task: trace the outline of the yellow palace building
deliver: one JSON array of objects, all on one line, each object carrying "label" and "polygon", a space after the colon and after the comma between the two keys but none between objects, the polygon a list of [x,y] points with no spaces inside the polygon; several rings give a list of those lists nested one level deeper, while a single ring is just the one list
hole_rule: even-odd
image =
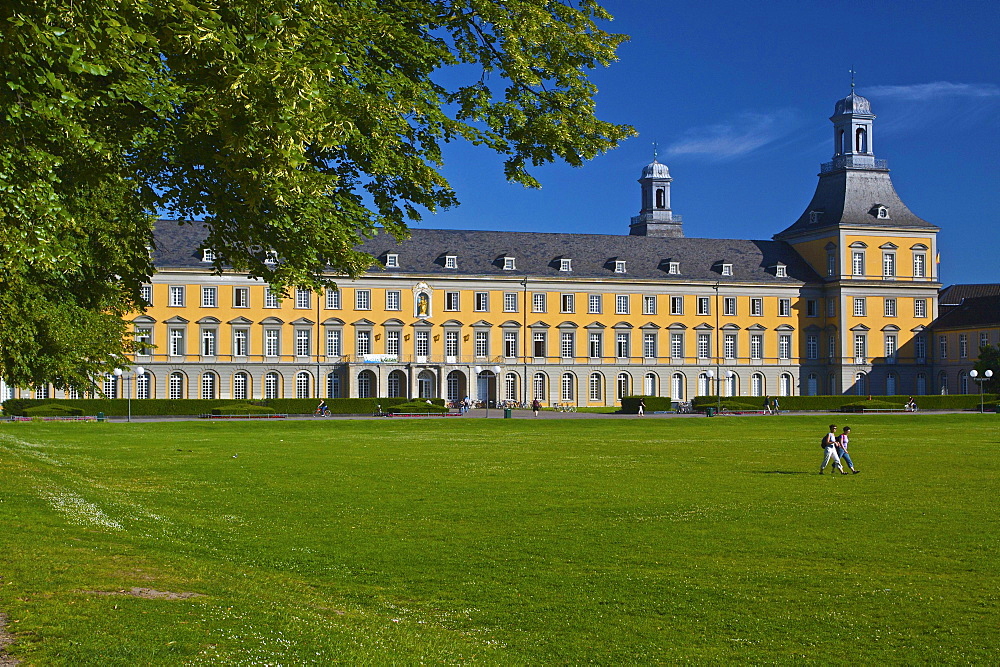
[{"label": "yellow palace building", "polygon": [[[149,345],[134,361],[145,370],[131,390],[136,398],[431,397],[529,401],[605,406],[633,393],[687,400],[697,395],[925,394],[935,391],[927,328],[937,313],[936,226],[914,215],[895,193],[886,163],[873,155],[873,116],[868,100],[853,93],[835,103],[833,160],[822,165],[816,192],[800,217],[770,240],[684,238],[682,219],[671,210],[669,169],[655,160],[641,170],[641,208],[624,235],[601,235],[413,229],[411,238],[400,244],[383,234],[362,244],[378,261],[364,276],[319,294],[300,289],[280,298],[261,282],[232,272],[214,276],[201,229],[164,220],[157,225],[154,259],[157,272],[146,289],[149,309],[133,319],[137,337]],[[119,388],[110,379],[104,389],[116,396]]]}]

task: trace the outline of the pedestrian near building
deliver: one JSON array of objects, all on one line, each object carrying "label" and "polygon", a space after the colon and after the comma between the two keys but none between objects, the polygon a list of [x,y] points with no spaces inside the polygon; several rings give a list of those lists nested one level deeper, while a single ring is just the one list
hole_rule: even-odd
[{"label": "pedestrian near building", "polygon": [[771,414],[769,399],[766,395],[764,398],[763,405],[763,412],[766,416],[767,415]]},{"label": "pedestrian near building", "polygon": [[852,428],[845,426],[841,435],[837,437],[836,453],[840,458],[842,462],[845,462],[853,474],[858,474],[860,471],[855,468],[852,460],[848,452],[849,436]]},{"label": "pedestrian near building", "polygon": [[541,408],[541,404],[539,399],[535,398],[532,402],[531,406],[534,416],[537,417]]},{"label": "pedestrian near building", "polygon": [[834,469],[838,470],[842,474],[847,474],[844,470],[836,451],[837,439],[837,425],[831,424],[828,432],[821,442],[821,446],[824,452],[824,456],[819,473],[824,474],[825,467],[829,464],[832,458]]},{"label": "pedestrian near building", "polygon": [[772,409],[771,411],[774,416],[780,414],[780,408],[777,396],[772,401]]},{"label": "pedestrian near building", "polygon": [[644,401],[641,397],[638,404],[638,415],[643,417],[644,413],[645,405]]}]

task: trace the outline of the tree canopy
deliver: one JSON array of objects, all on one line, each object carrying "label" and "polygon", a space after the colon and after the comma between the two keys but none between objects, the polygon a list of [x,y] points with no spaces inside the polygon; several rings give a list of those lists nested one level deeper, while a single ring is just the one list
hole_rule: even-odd
[{"label": "tree canopy", "polygon": [[[330,272],[356,277],[372,262],[354,247],[381,228],[404,239],[407,223],[459,200],[441,172],[443,143],[463,139],[501,154],[508,180],[537,187],[531,167],[559,160],[575,166],[615,146],[633,130],[597,119],[589,70],[611,63],[623,38],[598,27],[610,17],[594,0],[226,0],[8,0],[0,9],[0,244],[0,376],[19,385],[87,386],[94,375],[125,363],[131,345],[122,317],[142,309],[138,290],[151,273],[152,222],[159,213],[205,225],[218,270],[228,267],[278,286],[318,286]],[[263,261],[271,250],[281,258],[276,265]]]}]

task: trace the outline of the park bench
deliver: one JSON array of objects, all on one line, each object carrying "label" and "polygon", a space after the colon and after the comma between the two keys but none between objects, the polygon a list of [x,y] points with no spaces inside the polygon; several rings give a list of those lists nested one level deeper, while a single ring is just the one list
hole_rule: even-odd
[{"label": "park bench", "polygon": [[459,412],[444,412],[446,413],[435,412],[417,413],[412,412],[408,413],[386,413],[385,416],[392,417],[459,417],[463,414]]},{"label": "park bench", "polygon": [[40,417],[18,416],[10,416],[8,421],[31,421],[35,419],[41,419],[45,421],[97,421],[97,416],[52,416]]},{"label": "park bench", "polygon": [[207,414],[201,414],[199,418],[206,419],[280,419],[287,418],[288,414],[281,414],[277,413],[269,414],[263,413],[265,414],[246,413],[248,414],[227,414],[223,415]]}]

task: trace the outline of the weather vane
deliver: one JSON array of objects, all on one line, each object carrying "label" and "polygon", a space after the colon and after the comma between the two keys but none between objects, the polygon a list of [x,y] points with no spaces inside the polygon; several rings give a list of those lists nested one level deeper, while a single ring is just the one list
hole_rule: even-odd
[{"label": "weather vane", "polygon": [[857,72],[856,71],[853,67],[853,64],[852,67],[850,71],[851,77],[851,83],[852,93],[854,92],[855,86],[855,76]]},{"label": "weather vane", "polygon": [[653,154],[654,160],[655,162],[658,156],[658,145],[656,141],[652,142],[653,150]]}]

